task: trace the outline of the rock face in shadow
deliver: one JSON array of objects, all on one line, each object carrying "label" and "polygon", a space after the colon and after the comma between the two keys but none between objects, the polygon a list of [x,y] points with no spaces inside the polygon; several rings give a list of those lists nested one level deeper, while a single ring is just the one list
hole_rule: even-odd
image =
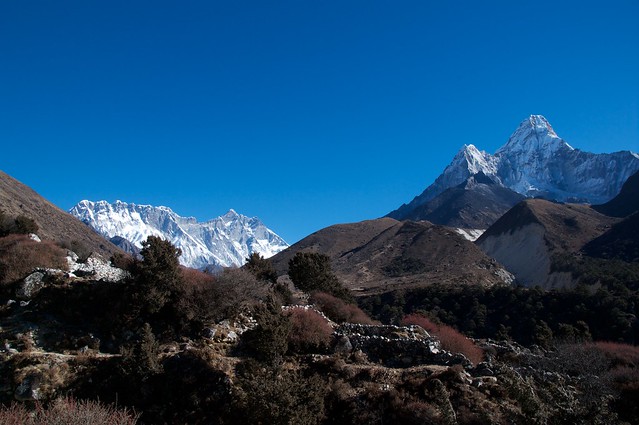
[{"label": "rock face in shadow", "polygon": [[594,209],[603,214],[614,217],[626,217],[638,211],[639,211],[639,172],[629,177],[622,187],[618,195],[607,203],[593,206]]},{"label": "rock face in shadow", "polygon": [[470,229],[486,229],[512,207],[525,198],[525,197],[505,187],[492,177],[486,176],[483,171],[471,176],[464,182],[457,186],[448,189],[433,199],[405,213],[395,213],[392,217],[401,220],[427,220],[433,223],[459,228]]}]

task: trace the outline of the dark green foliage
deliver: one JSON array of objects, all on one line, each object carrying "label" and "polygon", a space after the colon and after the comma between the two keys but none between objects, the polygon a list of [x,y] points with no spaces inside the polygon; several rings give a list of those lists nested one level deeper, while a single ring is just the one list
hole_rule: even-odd
[{"label": "dark green foliage", "polygon": [[15,229],[14,233],[24,234],[37,233],[39,228],[35,221],[29,217],[22,215],[18,215],[15,220]]},{"label": "dark green foliage", "polygon": [[636,343],[639,339],[639,293],[619,285],[594,291],[589,286],[581,285],[573,290],[560,290],[546,291],[536,288],[509,287],[505,286],[488,288],[463,286],[459,287],[433,285],[428,287],[367,297],[359,299],[360,306],[374,318],[386,323],[399,323],[403,314],[421,312],[457,329],[466,335],[479,338],[511,338],[524,345],[537,344],[547,346],[555,340],[586,341],[591,339]]},{"label": "dark green foliage", "polygon": [[133,342],[121,350],[122,358],[122,363],[121,368],[123,375],[131,379],[142,381],[146,381],[150,377],[158,374],[162,372],[162,367],[159,360],[159,346],[156,340],[150,325],[145,322],[141,329],[139,329]]},{"label": "dark green foliage", "polygon": [[288,274],[296,287],[306,292],[312,292],[317,291],[326,292],[337,297],[348,300],[353,299],[349,292],[340,282],[332,270],[329,257],[323,254],[311,252],[298,252],[289,262],[289,270]]},{"label": "dark green foliage", "polygon": [[141,254],[143,261],[138,263],[136,269],[136,280],[135,297],[142,314],[153,314],[158,312],[170,301],[176,301],[183,292],[179,261],[178,259],[181,254],[181,250],[175,247],[171,243],[156,236],[150,236],[142,244]]},{"label": "dark green foliage", "polygon": [[240,372],[239,387],[241,391],[235,400],[236,423],[259,424],[292,424],[309,425],[321,423],[324,416],[324,400],[328,390],[326,383],[316,374],[304,376],[303,371],[282,370],[275,368],[262,369],[256,365],[245,365]]},{"label": "dark green foliage", "polygon": [[423,272],[427,266],[420,259],[400,257],[396,257],[386,266],[384,268],[384,272],[387,276],[392,277],[398,277],[406,275],[417,274]]},{"label": "dark green foliage", "polygon": [[252,253],[250,257],[246,259],[246,263],[243,267],[248,271],[252,273],[257,279],[267,281],[272,283],[276,283],[277,279],[277,274],[270,260],[264,258],[258,253]]},{"label": "dark green foliage", "polygon": [[291,327],[288,317],[283,314],[280,306],[271,297],[266,303],[258,305],[254,310],[253,316],[257,322],[257,327],[242,334],[242,342],[244,346],[251,355],[258,360],[267,362],[271,364],[279,364],[288,349],[288,337]]},{"label": "dark green foliage", "polygon": [[0,211],[0,237],[10,234],[24,234],[37,233],[39,228],[36,222],[32,219],[23,215],[18,215],[13,221],[4,211]]}]

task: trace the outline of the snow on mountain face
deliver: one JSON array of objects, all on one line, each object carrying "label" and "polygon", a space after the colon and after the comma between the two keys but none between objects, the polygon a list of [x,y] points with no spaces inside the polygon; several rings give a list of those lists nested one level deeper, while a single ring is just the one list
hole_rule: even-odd
[{"label": "snow on mountain face", "polygon": [[508,188],[528,197],[540,196],[551,200],[596,203],[604,203],[616,195],[627,178],[639,169],[639,155],[633,152],[625,151],[606,154],[597,154],[581,151],[572,147],[557,135],[548,121],[542,115],[532,115],[522,122],[506,143],[494,155],[478,150],[474,145],[464,145],[444,172],[421,194],[410,203],[389,214],[389,216],[400,219],[415,208],[431,200],[449,188],[459,185],[471,175],[480,172],[492,177]]},{"label": "snow on mountain face", "polygon": [[121,202],[109,203],[105,201],[94,202],[83,200],[71,209],[70,213],[109,239],[118,236],[132,242],[136,247],[141,248],[141,243],[152,235],[168,240],[183,251],[180,257],[180,264],[193,268],[241,266],[250,255],[255,252],[267,258],[289,247],[285,241],[269,229],[257,218],[250,218],[231,210],[222,216],[205,222],[198,222],[194,217],[181,217],[169,208]]}]

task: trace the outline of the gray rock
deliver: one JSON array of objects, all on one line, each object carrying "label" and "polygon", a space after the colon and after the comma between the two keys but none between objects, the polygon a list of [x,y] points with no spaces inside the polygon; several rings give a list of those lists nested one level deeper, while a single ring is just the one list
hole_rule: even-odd
[{"label": "gray rock", "polygon": [[44,281],[45,273],[38,271],[36,271],[25,278],[20,284],[16,290],[16,298],[20,300],[27,300],[33,297],[45,285]]},{"label": "gray rock", "polygon": [[353,346],[350,340],[347,336],[341,336],[338,340],[334,350],[337,353],[348,353],[352,352],[353,348]]},{"label": "gray rock", "polygon": [[14,398],[19,401],[34,401],[40,399],[39,389],[40,385],[40,379],[37,375],[29,375],[19,384],[14,393]]}]

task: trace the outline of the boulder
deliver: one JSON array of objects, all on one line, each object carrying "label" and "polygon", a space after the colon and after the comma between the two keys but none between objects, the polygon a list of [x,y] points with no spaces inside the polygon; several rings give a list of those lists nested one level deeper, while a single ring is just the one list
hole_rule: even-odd
[{"label": "boulder", "polygon": [[16,290],[15,294],[17,299],[22,300],[28,300],[38,293],[42,288],[45,284],[44,280],[45,276],[45,273],[41,271],[36,271],[28,276],[21,282]]}]

